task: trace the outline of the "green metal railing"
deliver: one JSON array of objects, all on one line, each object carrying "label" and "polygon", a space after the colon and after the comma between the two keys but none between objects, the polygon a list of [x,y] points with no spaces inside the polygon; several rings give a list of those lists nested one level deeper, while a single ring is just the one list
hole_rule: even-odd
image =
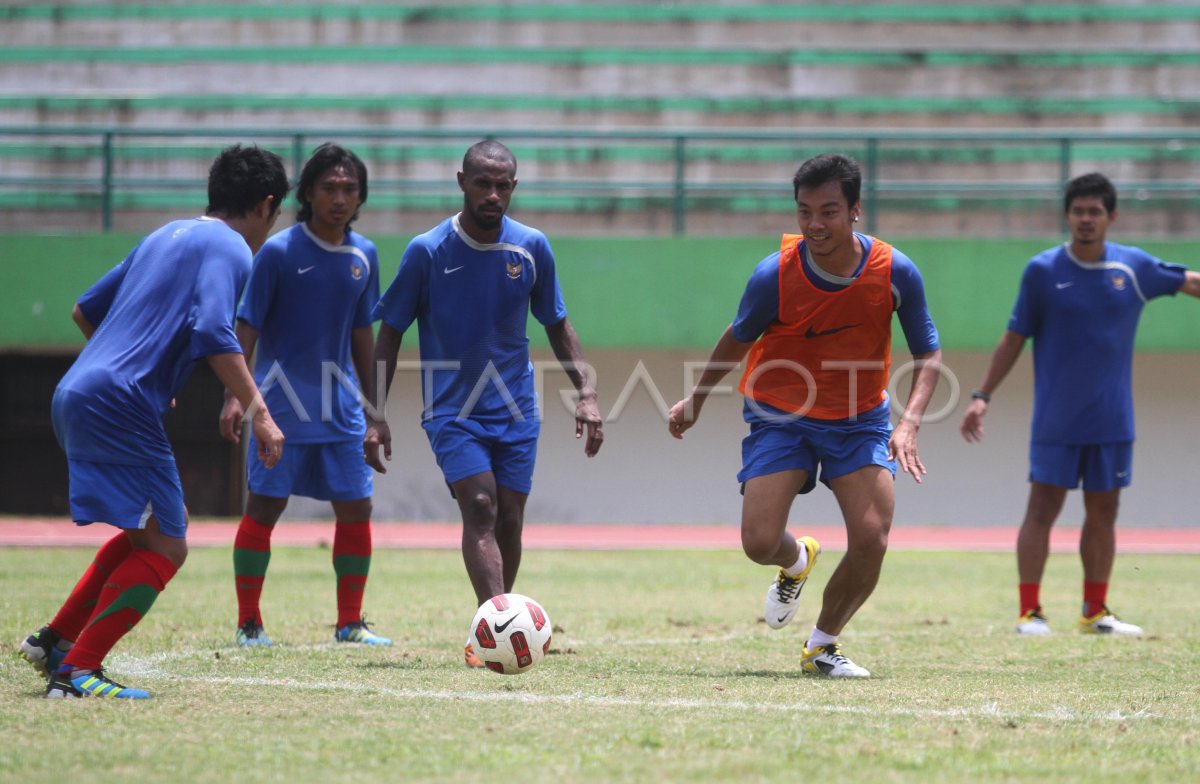
[{"label": "green metal railing", "polygon": [[[452,203],[458,196],[453,177],[377,176],[376,171],[434,162],[453,172],[466,146],[484,137],[500,138],[516,150],[519,160],[553,164],[560,174],[523,180],[523,194],[564,209],[645,209],[647,204],[670,212],[673,233],[686,234],[690,211],[724,205],[729,209],[790,209],[791,175],[799,161],[818,151],[841,151],[856,157],[863,167],[866,229],[873,232],[881,205],[923,199],[933,204],[970,202],[981,206],[1020,198],[1054,204],[1065,181],[1086,168],[1112,172],[1122,192],[1187,199],[1200,198],[1200,132],[1158,131],[1109,133],[1048,131],[819,131],[628,131],[550,130],[186,129],[0,126],[0,209],[36,209],[43,203],[98,210],[103,230],[112,230],[116,211],[134,201],[153,202],[157,194],[202,192],[207,165],[215,151],[233,142],[262,144],[290,158],[290,171],[298,173],[311,147],[331,138],[359,150],[372,168],[372,204]],[[598,160],[609,162],[613,176],[577,173]],[[146,175],[146,169],[175,168],[174,173]]]}]

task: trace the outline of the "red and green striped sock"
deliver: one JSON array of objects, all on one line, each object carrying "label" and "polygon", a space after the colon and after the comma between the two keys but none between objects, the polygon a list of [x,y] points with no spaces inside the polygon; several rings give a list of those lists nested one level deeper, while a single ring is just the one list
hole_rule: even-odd
[{"label": "red and green striped sock", "polygon": [[238,627],[251,619],[261,627],[262,621],[260,602],[264,582],[271,554],[271,538],[273,527],[258,522],[247,515],[242,518],[235,537],[233,555],[236,594],[238,605]]},{"label": "red and green striped sock", "polygon": [[361,620],[363,597],[369,570],[372,552],[371,528],[369,521],[353,522],[338,521],[335,526],[333,549],[333,564],[337,581],[337,606],[338,612],[337,629]]},{"label": "red and green striped sock", "polygon": [[104,583],[97,601],[96,611],[64,659],[62,668],[93,670],[100,668],[104,659],[117,642],[136,625],[148,613],[158,596],[177,571],[173,563],[163,555],[147,550],[133,550],[112,573]]},{"label": "red and green striped sock", "polygon": [[80,634],[95,610],[103,585],[112,573],[127,557],[132,551],[132,544],[124,532],[120,532],[99,548],[92,563],[80,578],[72,592],[48,626],[64,640],[74,641]]}]

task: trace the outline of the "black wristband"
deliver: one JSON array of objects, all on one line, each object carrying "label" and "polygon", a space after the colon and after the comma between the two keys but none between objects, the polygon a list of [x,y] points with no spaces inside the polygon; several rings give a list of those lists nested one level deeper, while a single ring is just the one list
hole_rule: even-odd
[{"label": "black wristband", "polygon": [[990,395],[982,391],[977,389],[971,393],[971,398],[981,400],[986,403],[990,403]]}]

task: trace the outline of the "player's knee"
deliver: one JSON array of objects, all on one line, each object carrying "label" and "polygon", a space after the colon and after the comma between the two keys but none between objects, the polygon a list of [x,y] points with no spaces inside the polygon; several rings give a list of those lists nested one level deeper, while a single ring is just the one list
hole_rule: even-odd
[{"label": "player's knee", "polygon": [[1031,507],[1028,511],[1024,521],[1024,525],[1035,528],[1049,529],[1054,525],[1058,515],[1058,508],[1053,509],[1036,507]]},{"label": "player's knee", "polygon": [[777,536],[764,535],[760,532],[748,530],[742,530],[742,545],[745,555],[754,562],[762,564],[770,564],[779,548],[780,542]]},{"label": "player's knee", "polygon": [[189,549],[185,540],[180,539],[177,546],[173,549],[172,554],[167,556],[171,561],[177,570],[183,566],[187,559],[189,553]]},{"label": "player's knee", "polygon": [[262,525],[270,526],[275,524],[286,508],[289,499],[264,496],[251,493],[247,500],[245,514]]},{"label": "player's knee", "polygon": [[368,498],[349,502],[334,502],[333,507],[338,522],[349,523],[366,522],[370,520],[373,512],[372,500]]},{"label": "player's knee", "polygon": [[523,514],[519,512],[500,512],[497,517],[497,530],[502,530],[507,533],[512,534],[519,534],[523,527]]},{"label": "player's knee", "polygon": [[1115,524],[1119,508],[1119,496],[1115,493],[1107,493],[1093,495],[1085,494],[1085,524],[1111,526]]},{"label": "player's knee", "polygon": [[1115,528],[1117,515],[1115,509],[1092,509],[1088,508],[1085,512],[1083,527],[1095,530],[1111,530]]},{"label": "player's knee", "polygon": [[847,543],[847,555],[860,561],[881,563],[886,553],[888,546],[888,533],[886,529],[880,528],[868,533],[850,538]]},{"label": "player's knee", "polygon": [[185,539],[181,538],[160,535],[152,538],[145,542],[145,549],[165,558],[178,570],[182,567],[188,556],[189,550]]},{"label": "player's knee", "polygon": [[485,524],[490,527],[496,525],[497,513],[497,502],[495,497],[485,491],[476,491],[463,498],[461,504],[465,522],[469,524]]}]

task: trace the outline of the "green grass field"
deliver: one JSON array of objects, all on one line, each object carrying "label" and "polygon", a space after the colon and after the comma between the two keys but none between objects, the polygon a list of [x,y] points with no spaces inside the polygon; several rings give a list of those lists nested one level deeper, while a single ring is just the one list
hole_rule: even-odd
[{"label": "green grass field", "polygon": [[506,677],[462,667],[460,652],[475,605],[457,552],[378,551],[365,606],[378,631],[397,641],[389,650],[332,643],[333,580],[328,550],[277,549],[263,597],[267,628],[277,646],[252,653],[233,647],[234,606],[229,549],[197,550],[144,622],[118,646],[107,663],[114,678],[155,692],[150,702],[45,701],[42,682],[15,653],[18,641],[48,620],[91,555],[90,550],[0,550],[0,634],[6,654],[0,662],[0,782],[439,781],[691,781],[886,782],[899,781],[1180,782],[1200,780],[1200,589],[1198,556],[1119,556],[1114,577],[1114,607],[1151,632],[1143,640],[1084,637],[1073,632],[1081,577],[1076,557],[1052,556],[1043,597],[1057,632],[1052,638],[1019,638],[1010,631],[1016,608],[1012,555],[892,552],[880,587],[843,636],[846,653],[875,673],[867,682],[838,682],[801,676],[796,657],[838,553],[826,553],[806,589],[797,623],[773,633],[761,621],[761,601],[771,573],[735,552],[528,552],[517,589],[542,601],[555,626],[553,654],[528,675]]}]

